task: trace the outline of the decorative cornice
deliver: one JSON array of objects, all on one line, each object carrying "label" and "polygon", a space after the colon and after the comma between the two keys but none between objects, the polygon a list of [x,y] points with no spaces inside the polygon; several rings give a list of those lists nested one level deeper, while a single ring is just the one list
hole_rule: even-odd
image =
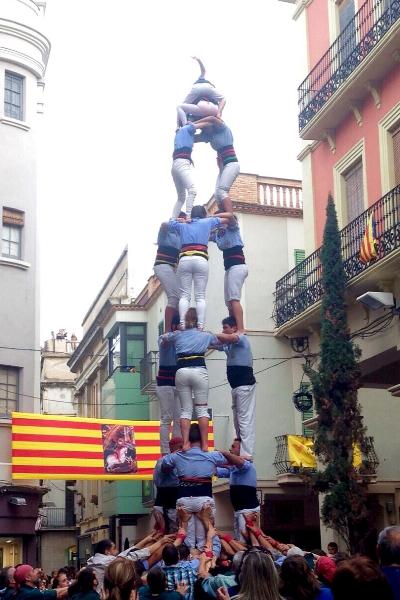
[{"label": "decorative cornice", "polygon": [[296,6],[295,11],[292,18],[296,21],[305,9],[312,1],[313,0],[299,0]]},{"label": "decorative cornice", "polygon": [[17,268],[24,270],[30,269],[31,265],[29,262],[23,261],[19,259],[11,258],[3,256],[0,256],[0,265],[5,266]]},{"label": "decorative cornice", "polygon": [[277,206],[264,205],[255,203],[250,203],[232,200],[233,210],[236,212],[248,214],[257,214],[265,216],[276,216],[281,217],[283,216],[295,218],[303,218],[303,209],[281,207]]},{"label": "decorative cornice", "polygon": [[51,45],[49,40],[42,34],[38,31],[25,25],[4,18],[0,18],[0,33],[20,39],[32,45],[41,55],[41,61],[27,54],[8,47],[0,47],[0,59],[15,63],[31,71],[34,75],[40,79],[44,78],[50,52]]}]

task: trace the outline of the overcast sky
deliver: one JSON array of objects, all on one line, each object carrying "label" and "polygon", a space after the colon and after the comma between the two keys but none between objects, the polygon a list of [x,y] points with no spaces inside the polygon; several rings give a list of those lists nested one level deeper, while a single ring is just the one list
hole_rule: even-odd
[{"label": "overcast sky", "polygon": [[[301,178],[300,166],[296,159],[300,146],[297,127],[297,87],[304,76],[304,44],[299,27],[292,19],[294,5],[276,0],[226,0],[194,2],[169,0],[47,0],[46,32],[52,43],[46,81],[39,182],[41,295],[41,341],[49,337],[51,332],[63,327],[81,337],[81,322],[89,306],[127,243],[135,266],[134,293],[139,292],[151,274],[159,223],[169,217],[175,200],[175,190],[170,173],[177,104],[182,101],[198,74],[198,68],[191,55],[201,56],[207,68],[207,76],[228,99],[223,118],[233,131],[236,149],[242,171],[277,177]],[[214,151],[207,145],[198,145],[194,154],[198,187],[197,203],[205,203],[212,194],[217,172]]]}]

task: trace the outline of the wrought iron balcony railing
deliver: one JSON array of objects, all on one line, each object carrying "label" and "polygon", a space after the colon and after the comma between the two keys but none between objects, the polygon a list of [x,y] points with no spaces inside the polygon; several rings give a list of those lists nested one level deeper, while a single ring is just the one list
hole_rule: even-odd
[{"label": "wrought iron balcony railing", "polygon": [[64,508],[52,507],[45,507],[40,509],[40,529],[55,529],[67,527],[75,527],[76,521],[75,515],[72,511],[68,511]]},{"label": "wrought iron balcony railing", "polygon": [[150,351],[140,362],[140,383],[141,393],[144,394],[154,393],[156,385],[156,378],[158,370],[158,351]]},{"label": "wrought iron balcony railing", "polygon": [[300,131],[306,126],[359,65],[364,60],[400,17],[400,0],[367,0],[353,18],[301,84],[298,89],[299,99],[299,127]]},{"label": "wrought iron balcony railing", "polygon": [[[341,248],[346,280],[349,281],[389,254],[400,246],[400,185],[398,185],[341,230]],[[322,270],[320,260],[320,247],[310,255],[276,283],[274,317],[278,328],[300,314],[319,300],[323,296],[322,281]],[[373,263],[364,264],[359,257],[361,243],[370,215],[372,215],[375,226],[375,238],[377,242],[377,257]]]},{"label": "wrought iron balcony railing", "polygon": [[[273,464],[276,469],[277,475],[293,474],[293,475],[297,474],[306,467],[305,467],[300,464],[295,464],[295,463],[290,456],[289,445],[288,441],[289,433],[284,435],[280,435],[275,438],[277,443],[275,460]],[[315,468],[309,467],[306,469],[310,472],[315,471]],[[305,439],[309,439],[311,443],[312,438],[302,438]]]},{"label": "wrought iron balcony railing", "polygon": [[[290,452],[288,440],[289,434],[276,436],[276,454],[274,464],[278,476],[281,475],[296,475],[304,471],[311,473],[316,471],[316,461],[315,467],[303,466],[298,456],[295,461],[290,455]],[[372,478],[376,476],[379,460],[375,450],[373,437],[367,436],[365,439],[365,446],[361,454],[361,464],[356,470],[364,477]],[[312,438],[304,438],[302,439],[307,439],[311,442]]]}]

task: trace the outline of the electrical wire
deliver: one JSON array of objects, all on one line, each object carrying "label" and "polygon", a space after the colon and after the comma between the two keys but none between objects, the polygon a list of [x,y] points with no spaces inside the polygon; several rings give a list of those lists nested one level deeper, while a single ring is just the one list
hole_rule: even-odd
[{"label": "electrical wire", "polygon": [[[155,400],[144,400],[138,402],[116,403],[102,403],[102,402],[91,405],[89,404],[86,406],[136,406],[148,404],[149,402]],[[50,402],[56,402],[66,404],[78,405],[81,404],[79,401],[74,401],[70,402],[62,400],[55,400],[47,399],[27,394],[20,393],[17,395],[24,397]],[[275,364],[254,372],[254,375],[256,375],[269,370],[282,364],[287,362],[293,358],[298,358],[296,357],[288,357]],[[137,391],[142,388],[122,388],[118,387],[113,389],[116,391],[125,390]],[[210,390],[214,389],[228,385],[227,381],[209,388]],[[8,392],[9,390],[0,387],[0,391]]]},{"label": "electrical wire", "polygon": [[[0,346],[0,349],[19,351],[46,352],[44,353],[49,354],[60,354],[64,355],[68,353],[65,352],[57,351],[47,351],[40,349],[28,348],[16,347]],[[302,358],[302,356],[294,356],[290,357],[258,357],[253,359],[254,361],[261,360],[280,360],[288,358],[293,359]],[[109,352],[105,354],[99,353],[88,353],[86,356],[87,358],[104,357],[104,358],[110,356]],[[214,361],[226,361],[226,358],[208,358],[207,356],[207,360]],[[142,360],[147,357],[139,356],[141,357],[130,357],[131,360]]]}]

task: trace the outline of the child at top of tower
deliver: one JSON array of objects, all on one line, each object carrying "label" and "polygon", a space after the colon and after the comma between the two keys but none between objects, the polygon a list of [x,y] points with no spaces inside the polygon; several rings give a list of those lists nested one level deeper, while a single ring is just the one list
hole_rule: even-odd
[{"label": "child at top of tower", "polygon": [[178,105],[177,109],[178,117],[177,121],[178,127],[186,125],[189,114],[198,119],[207,116],[212,116],[221,117],[224,108],[226,103],[225,97],[219,92],[218,92],[213,84],[204,77],[206,72],[203,62],[197,57],[191,57],[198,62],[201,71],[200,76],[194,83],[191,90],[184,100],[182,104]]}]

